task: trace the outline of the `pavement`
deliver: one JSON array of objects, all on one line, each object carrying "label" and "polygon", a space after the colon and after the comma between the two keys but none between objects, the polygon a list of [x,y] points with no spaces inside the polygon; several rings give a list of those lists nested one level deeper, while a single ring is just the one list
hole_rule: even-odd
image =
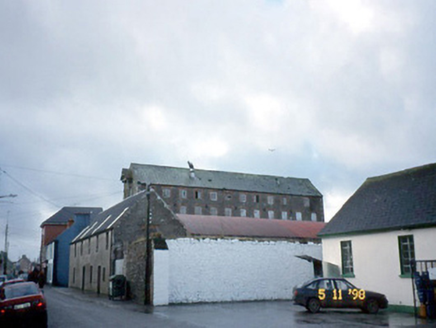
[{"label": "pavement", "polygon": [[44,289],[50,288],[55,291],[69,297],[77,299],[83,302],[91,302],[98,305],[105,306],[111,308],[120,308],[137,312],[144,312],[145,307],[150,309],[154,308],[151,306],[147,306],[141,305],[130,300],[126,300],[118,298],[112,299],[112,300],[106,295],[88,291],[82,291],[78,289],[69,288],[63,287],[57,287],[45,286]]}]

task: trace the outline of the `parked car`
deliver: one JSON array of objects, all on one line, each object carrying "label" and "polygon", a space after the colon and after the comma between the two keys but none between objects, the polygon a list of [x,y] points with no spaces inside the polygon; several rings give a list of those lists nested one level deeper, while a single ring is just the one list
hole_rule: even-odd
[{"label": "parked car", "polygon": [[293,297],[294,303],[305,307],[312,313],[316,313],[322,308],[359,308],[367,313],[376,314],[381,309],[387,308],[388,301],[385,295],[379,293],[373,292],[358,288],[345,279],[341,278],[318,278],[305,283],[299,287],[294,288]]},{"label": "parked car", "polygon": [[25,280],[18,278],[14,279],[7,280],[0,286],[3,287],[7,285],[19,283],[26,282]]},{"label": "parked car", "polygon": [[6,276],[8,275],[0,275],[0,286],[6,281],[8,277]]},{"label": "parked car", "polygon": [[34,282],[15,282],[17,283],[6,284],[0,288],[0,327],[47,327],[47,316],[46,301],[43,293]]}]

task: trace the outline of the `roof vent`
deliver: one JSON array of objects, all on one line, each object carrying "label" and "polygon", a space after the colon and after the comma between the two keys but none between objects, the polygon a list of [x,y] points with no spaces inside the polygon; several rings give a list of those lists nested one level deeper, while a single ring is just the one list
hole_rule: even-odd
[{"label": "roof vent", "polygon": [[195,173],[194,166],[190,161],[186,162],[188,163],[190,171],[189,174],[191,179],[195,179]]}]

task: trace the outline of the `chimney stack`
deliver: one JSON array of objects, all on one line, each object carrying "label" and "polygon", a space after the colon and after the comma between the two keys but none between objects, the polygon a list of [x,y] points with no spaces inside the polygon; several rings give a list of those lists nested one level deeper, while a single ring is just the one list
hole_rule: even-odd
[{"label": "chimney stack", "polygon": [[195,179],[195,173],[194,166],[190,161],[186,162],[188,163],[190,169],[190,173],[189,174],[191,179]]}]

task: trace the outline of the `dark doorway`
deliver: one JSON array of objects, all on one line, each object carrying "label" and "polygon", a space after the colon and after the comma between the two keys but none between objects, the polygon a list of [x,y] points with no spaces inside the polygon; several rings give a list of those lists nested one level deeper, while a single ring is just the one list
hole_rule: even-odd
[{"label": "dark doorway", "polygon": [[82,273],[82,285],[81,290],[84,291],[85,287],[85,275],[86,271],[85,266],[83,266]]},{"label": "dark doorway", "polygon": [[100,294],[100,290],[101,276],[101,266],[98,266],[97,277],[97,294]]}]

